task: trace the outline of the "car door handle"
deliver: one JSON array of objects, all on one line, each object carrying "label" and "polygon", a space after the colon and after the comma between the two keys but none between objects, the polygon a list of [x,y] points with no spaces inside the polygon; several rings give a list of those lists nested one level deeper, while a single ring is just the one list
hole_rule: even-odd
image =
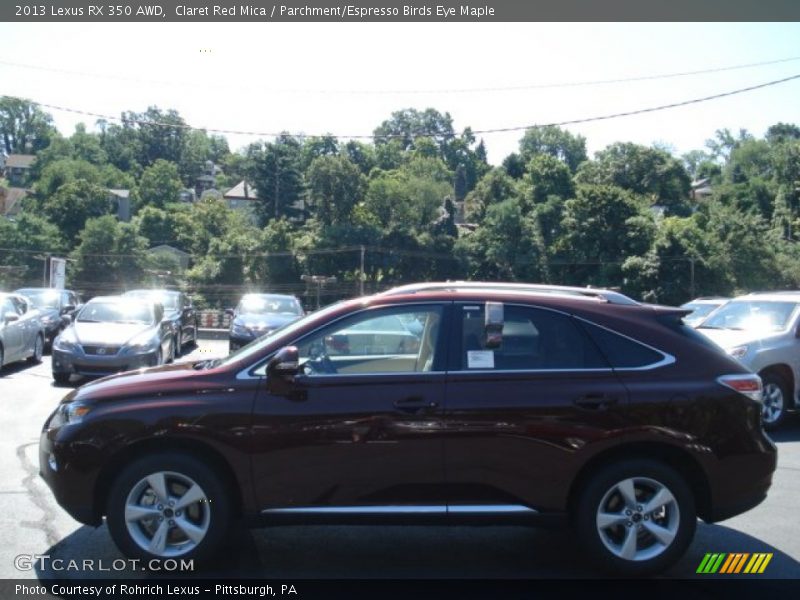
[{"label": "car door handle", "polygon": [[601,393],[594,393],[581,396],[573,401],[577,406],[588,409],[595,410],[606,408],[615,405],[619,402],[619,398],[617,396]]},{"label": "car door handle", "polygon": [[438,407],[438,402],[428,400],[424,398],[415,396],[403,399],[394,400],[393,406],[400,410],[413,412],[428,408],[431,409]]}]

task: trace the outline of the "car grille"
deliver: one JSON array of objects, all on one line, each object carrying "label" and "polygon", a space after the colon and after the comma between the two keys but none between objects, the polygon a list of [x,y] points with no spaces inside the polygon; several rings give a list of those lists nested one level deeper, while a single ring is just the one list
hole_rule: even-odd
[{"label": "car grille", "polygon": [[83,350],[86,355],[92,355],[111,356],[116,355],[119,351],[121,347],[95,346],[83,346]]}]

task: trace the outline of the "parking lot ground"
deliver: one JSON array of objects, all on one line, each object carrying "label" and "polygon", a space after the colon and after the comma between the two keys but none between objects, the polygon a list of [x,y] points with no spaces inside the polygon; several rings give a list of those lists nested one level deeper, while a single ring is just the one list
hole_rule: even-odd
[{"label": "parking lot ground", "polygon": [[[569,532],[513,526],[283,526],[236,533],[225,556],[207,576],[244,578],[577,578],[598,576],[583,559]],[[14,565],[18,555],[48,555],[53,559],[75,560],[92,559],[107,566],[123,557],[113,544],[105,526],[95,528],[84,526],[70,518],[56,503],[38,473],[37,441],[43,421],[70,388],[54,386],[50,374],[50,360],[48,355],[40,365],[9,365],[0,372],[0,408],[3,412],[3,431],[0,447],[0,578],[106,578],[111,577],[144,578],[147,573],[130,569],[108,572],[64,572],[48,568],[20,571]],[[797,510],[800,493],[800,418],[795,416],[774,437],[779,447],[779,466],[768,499],[752,511],[718,524],[699,524],[694,542],[681,561],[663,576],[670,578],[693,578],[706,552],[770,552],[775,554],[763,577],[800,579],[800,521]],[[180,361],[218,357],[227,354],[227,340],[204,340]]]}]

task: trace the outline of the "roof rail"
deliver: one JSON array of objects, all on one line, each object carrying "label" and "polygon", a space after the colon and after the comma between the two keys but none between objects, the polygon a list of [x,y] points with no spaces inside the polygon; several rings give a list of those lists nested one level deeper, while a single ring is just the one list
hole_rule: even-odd
[{"label": "roof rail", "polygon": [[595,288],[588,288],[542,284],[513,283],[505,282],[448,281],[410,284],[399,286],[380,293],[377,295],[389,295],[410,294],[422,292],[485,290],[534,293],[547,294],[547,293],[577,296],[592,298],[613,304],[628,305],[639,305],[639,303],[624,294],[610,290]]}]

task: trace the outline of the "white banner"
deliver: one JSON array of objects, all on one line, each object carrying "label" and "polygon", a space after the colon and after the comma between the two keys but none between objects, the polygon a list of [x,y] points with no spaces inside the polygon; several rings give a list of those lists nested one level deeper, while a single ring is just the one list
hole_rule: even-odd
[{"label": "white banner", "polygon": [[50,288],[65,289],[66,259],[62,258],[50,257]]}]

